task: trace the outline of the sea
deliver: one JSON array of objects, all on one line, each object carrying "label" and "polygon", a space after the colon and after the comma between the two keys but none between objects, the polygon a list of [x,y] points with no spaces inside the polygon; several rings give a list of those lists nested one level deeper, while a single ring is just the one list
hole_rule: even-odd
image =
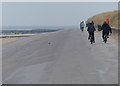
[{"label": "sea", "polygon": [[[61,30],[73,28],[77,28],[74,26],[3,26],[1,30],[0,31],[0,35],[9,35],[13,34],[11,35],[16,34],[34,34],[41,33],[54,32]],[[0,36],[0,38],[2,37],[4,36]]]}]

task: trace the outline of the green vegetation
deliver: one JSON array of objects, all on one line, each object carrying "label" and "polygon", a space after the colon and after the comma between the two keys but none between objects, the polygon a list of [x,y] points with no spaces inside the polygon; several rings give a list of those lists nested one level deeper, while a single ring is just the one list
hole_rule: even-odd
[{"label": "green vegetation", "polygon": [[95,26],[99,25],[98,24],[102,25],[105,20],[107,19],[105,18],[109,18],[110,26],[112,27],[120,27],[120,25],[118,26],[118,19],[120,19],[120,16],[118,16],[118,12],[120,12],[120,11],[111,11],[113,12],[108,12],[99,14],[92,17],[88,19],[86,23],[93,21],[94,21]]}]

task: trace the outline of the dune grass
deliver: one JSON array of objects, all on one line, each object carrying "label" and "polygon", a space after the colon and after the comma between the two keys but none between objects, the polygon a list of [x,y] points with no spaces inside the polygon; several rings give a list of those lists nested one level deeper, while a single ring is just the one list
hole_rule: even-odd
[{"label": "dune grass", "polygon": [[89,21],[94,21],[96,27],[98,24],[102,25],[106,18],[109,18],[110,26],[113,27],[120,27],[120,25],[118,25],[118,19],[120,19],[120,16],[117,15],[120,13],[120,11],[111,11],[113,12],[108,12],[99,14],[92,17],[87,20],[86,23],[91,22]]}]

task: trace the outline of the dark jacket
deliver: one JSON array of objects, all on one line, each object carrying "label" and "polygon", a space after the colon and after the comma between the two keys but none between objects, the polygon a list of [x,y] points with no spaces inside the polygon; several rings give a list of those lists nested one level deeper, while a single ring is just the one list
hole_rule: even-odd
[{"label": "dark jacket", "polygon": [[112,33],[111,26],[110,28],[109,24],[104,23],[102,26],[103,33],[105,33],[109,34],[109,32]]},{"label": "dark jacket", "polygon": [[90,22],[87,30],[87,31],[91,33],[94,33],[95,29],[96,30],[93,24],[91,23]]}]

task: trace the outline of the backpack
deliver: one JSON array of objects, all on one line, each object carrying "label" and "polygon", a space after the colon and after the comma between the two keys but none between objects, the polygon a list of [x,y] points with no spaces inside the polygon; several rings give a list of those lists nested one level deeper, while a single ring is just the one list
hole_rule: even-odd
[{"label": "backpack", "polygon": [[101,25],[98,25],[98,31],[101,31],[102,29]]},{"label": "backpack", "polygon": [[89,33],[90,32],[94,32],[95,30],[94,26],[91,24],[90,24],[88,28]]}]

